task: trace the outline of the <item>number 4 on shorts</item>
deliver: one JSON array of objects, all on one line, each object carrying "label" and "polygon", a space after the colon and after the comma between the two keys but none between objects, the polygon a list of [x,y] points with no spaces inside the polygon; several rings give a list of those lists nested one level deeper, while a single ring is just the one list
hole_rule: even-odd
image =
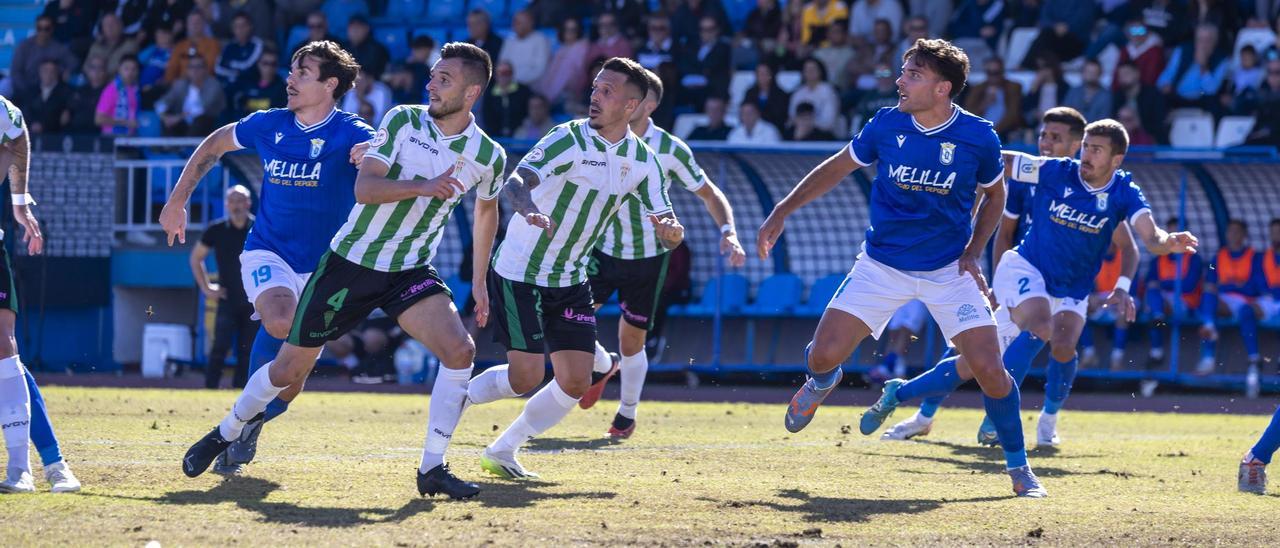
[{"label": "number 4 on shorts", "polygon": [[326,302],[326,304],[330,305],[333,311],[337,312],[340,311],[343,306],[346,297],[348,293],[348,289],[344,288],[331,296]]}]

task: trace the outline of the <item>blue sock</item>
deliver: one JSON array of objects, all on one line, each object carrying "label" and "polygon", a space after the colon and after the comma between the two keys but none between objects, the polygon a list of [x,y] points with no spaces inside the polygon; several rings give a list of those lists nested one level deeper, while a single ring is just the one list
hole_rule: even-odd
[{"label": "blue sock", "polygon": [[958,375],[956,364],[958,357],[950,357],[941,361],[933,368],[919,375],[900,386],[896,394],[898,402],[905,402],[920,397],[947,396],[965,382]]},{"label": "blue sock", "polygon": [[1055,359],[1051,358],[1046,371],[1046,394],[1044,406],[1044,412],[1050,414],[1056,414],[1060,409],[1069,395],[1072,386],[1078,369],[1078,354],[1066,362],[1060,362]]},{"label": "blue sock", "polygon": [[[261,367],[275,359],[283,345],[284,340],[273,337],[265,328],[260,326],[251,348],[249,363],[249,375],[251,376]],[[269,403],[264,413],[264,420],[269,421],[282,414],[287,410],[289,403],[282,400],[277,397]]]},{"label": "blue sock", "polygon": [[827,389],[834,385],[838,377],[840,370],[839,366],[830,371],[823,373],[817,373],[812,371],[809,359],[809,355],[813,344],[811,341],[806,347],[804,352],[806,368],[810,377],[814,379],[817,388],[822,389]]},{"label": "blue sock", "polygon": [[270,421],[287,411],[290,402],[284,401],[278,397],[270,401],[264,411],[264,422]]},{"label": "blue sock", "polygon": [[898,359],[898,355],[894,352],[889,352],[891,353],[886,354],[883,361],[883,365],[891,371],[892,371]]},{"label": "blue sock", "polygon": [[933,418],[943,402],[946,398],[946,396],[933,396],[925,399],[922,403],[919,410],[919,414],[927,418]]},{"label": "blue sock", "polygon": [[1027,465],[1027,459],[1020,416],[1020,395],[1017,383],[1013,383],[1009,394],[1000,399],[994,399],[984,394],[983,398],[984,406],[988,417],[990,417],[998,433],[1000,442],[1005,454],[1007,468],[1012,469]]},{"label": "blue sock", "polygon": [[1216,352],[1216,341],[1202,340],[1201,343],[1201,359],[1214,359]]},{"label": "blue sock", "polygon": [[1277,408],[1269,424],[1256,444],[1251,450],[1252,455],[1265,464],[1269,464],[1272,456],[1280,445],[1280,408]]},{"label": "blue sock", "polygon": [[1251,306],[1244,306],[1238,315],[1239,327],[1247,354],[1251,362],[1257,362],[1259,355],[1258,330],[1258,320],[1254,310]]},{"label": "blue sock", "polygon": [[1004,365],[1011,375],[1015,383],[1020,385],[1028,373],[1033,360],[1045,345],[1045,342],[1035,337],[1032,333],[1024,331],[1009,344],[1003,356]]},{"label": "blue sock", "polygon": [[1114,336],[1112,348],[1115,349],[1122,350],[1127,346],[1128,328],[1123,328],[1117,327],[1114,332]]},{"label": "blue sock", "polygon": [[1157,322],[1154,318],[1150,323],[1149,332],[1149,338],[1151,350],[1163,352],[1164,344],[1164,336],[1157,324]]},{"label": "blue sock", "polygon": [[1218,294],[1215,292],[1205,292],[1202,297],[1200,311],[1201,318],[1203,323],[1212,323],[1217,316],[1218,304]]},{"label": "blue sock", "polygon": [[41,458],[42,465],[47,466],[63,460],[58,442],[51,425],[44,401],[33,376],[30,371],[26,369],[25,377],[30,397],[31,416],[30,423],[30,439]]}]

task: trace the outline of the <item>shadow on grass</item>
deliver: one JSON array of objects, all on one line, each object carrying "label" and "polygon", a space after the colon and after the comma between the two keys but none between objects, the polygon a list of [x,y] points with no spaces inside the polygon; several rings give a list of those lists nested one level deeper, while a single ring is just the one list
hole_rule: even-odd
[{"label": "shadow on grass", "polygon": [[[966,444],[935,440],[919,440],[915,443],[926,444],[950,450],[953,455],[960,456],[990,457],[992,456],[1001,457],[1003,453],[999,447],[987,447],[975,444]],[[1048,445],[1039,445],[1028,449],[1029,455],[1047,458],[1066,459],[1101,458],[1105,455],[1097,454],[1064,454],[1059,447]]]},{"label": "shadow on grass", "polygon": [[571,450],[592,450],[619,445],[618,443],[604,437],[596,438],[576,438],[572,439],[556,438],[533,438],[525,445],[525,450],[532,452],[553,452]]},{"label": "shadow on grass", "polygon": [[[949,465],[962,470],[980,473],[986,473],[1005,474],[1006,470],[1002,452],[997,449],[980,448],[977,455],[985,460],[977,460],[964,454],[960,454],[960,458],[922,455],[875,453],[863,453],[868,455],[892,458],[900,458]],[[1106,468],[1094,470],[1070,470],[1063,468],[1041,465],[1033,459],[1031,465],[1036,474],[1041,477],[1058,477],[1087,475],[1107,475],[1125,479],[1148,478],[1152,476],[1133,473],[1122,470],[1113,470]]]},{"label": "shadow on grass", "polygon": [[947,504],[992,502],[1012,498],[1008,496],[994,496],[959,499],[862,499],[814,496],[800,489],[783,489],[776,494],[786,500],[782,502],[721,500],[699,496],[698,500],[714,503],[721,509],[741,508],[751,506],[767,508],[775,511],[802,514],[802,519],[809,522],[867,522],[877,515],[915,514],[935,510]]},{"label": "shadow on grass", "polygon": [[558,483],[534,479],[522,479],[524,480],[507,481],[497,480],[480,484],[482,491],[475,501],[484,507],[503,508],[522,508],[531,506],[539,502],[549,500],[586,499],[599,500],[610,500],[617,497],[617,493],[600,491],[560,492],[546,492],[541,490],[558,486]]}]

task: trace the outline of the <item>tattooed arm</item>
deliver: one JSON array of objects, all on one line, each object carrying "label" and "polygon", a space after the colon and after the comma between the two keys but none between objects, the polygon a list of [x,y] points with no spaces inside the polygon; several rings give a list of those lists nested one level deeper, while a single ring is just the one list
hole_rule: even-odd
[{"label": "tattooed arm", "polygon": [[[0,178],[7,170],[11,187],[11,192],[15,197],[24,196],[28,198],[28,185],[30,146],[27,130],[23,128],[21,135],[0,147]],[[24,227],[23,241],[27,244],[28,253],[33,255],[42,253],[44,240],[39,224],[30,207],[35,202],[19,203],[16,198],[13,207],[15,220]]]},{"label": "tattooed arm", "polygon": [[508,178],[504,188],[510,200],[515,213],[523,217],[527,223],[543,229],[549,234],[553,233],[555,228],[555,222],[547,215],[539,211],[533,200],[531,193],[541,182],[538,174],[532,170],[522,166],[517,168]]},{"label": "tattooed arm", "polygon": [[186,204],[199,182],[219,160],[223,154],[239,149],[234,134],[235,122],[221,127],[205,138],[190,157],[162,211],[159,220],[168,237],[168,245],[172,246],[175,240],[184,244],[187,221]]}]

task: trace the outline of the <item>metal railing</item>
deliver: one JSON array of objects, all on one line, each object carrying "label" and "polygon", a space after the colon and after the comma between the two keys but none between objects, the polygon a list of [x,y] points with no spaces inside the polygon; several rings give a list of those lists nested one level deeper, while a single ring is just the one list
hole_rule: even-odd
[{"label": "metal railing", "polygon": [[[117,138],[115,142],[116,152],[114,166],[120,198],[113,225],[113,232],[118,235],[162,230],[157,217],[160,210],[175,186],[192,150],[202,141],[197,138]],[[224,167],[214,169],[201,180],[188,205],[188,230],[203,230],[220,209],[223,193],[232,183],[230,170]],[[144,151],[158,152],[161,157],[144,157]],[[163,193],[157,194],[162,187]]]}]

